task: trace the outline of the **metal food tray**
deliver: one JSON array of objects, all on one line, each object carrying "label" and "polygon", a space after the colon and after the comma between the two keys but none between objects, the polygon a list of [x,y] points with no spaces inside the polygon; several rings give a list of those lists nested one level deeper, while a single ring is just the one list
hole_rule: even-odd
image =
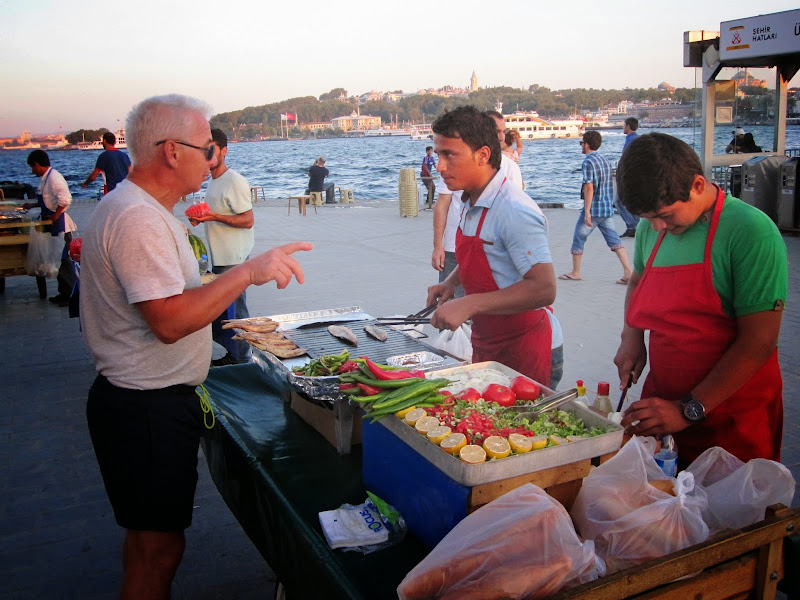
[{"label": "metal food tray", "polygon": [[402,355],[388,357],[385,363],[391,366],[424,369],[443,366],[446,358],[433,352],[423,351],[421,352],[415,352]]},{"label": "metal food tray", "polygon": [[[606,429],[607,433],[569,443],[473,465],[467,464],[445,452],[398,418],[391,416],[378,421],[437,468],[459,484],[470,487],[539,471],[614,452],[622,445],[623,428],[589,409],[581,403],[569,402],[561,409],[572,413],[583,420],[587,428],[598,426]],[[446,377],[453,372],[486,369],[498,370],[514,378],[521,374],[497,362],[484,362],[465,366],[429,372],[427,376],[433,378]],[[553,391],[542,386],[548,393]]]}]

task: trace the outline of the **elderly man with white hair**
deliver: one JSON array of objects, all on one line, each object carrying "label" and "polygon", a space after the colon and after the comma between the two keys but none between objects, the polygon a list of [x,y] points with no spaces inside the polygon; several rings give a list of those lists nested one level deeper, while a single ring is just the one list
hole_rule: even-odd
[{"label": "elderly man with white hair", "polygon": [[206,379],[211,359],[211,322],[249,286],[275,281],[280,290],[294,279],[303,284],[303,270],[291,254],[313,248],[308,242],[294,242],[271,250],[232,268],[208,285],[202,286],[197,262],[189,243],[187,230],[171,213],[182,196],[198,191],[209,174],[215,152],[208,121],[210,107],[197,99],[176,95],[148,98],[133,108],[126,121],[128,147],[133,163],[132,172],[97,206],[83,237],[81,285],[81,318],[86,342],[99,373],[88,394],[87,418],[95,452],[117,523],[127,530],[122,552],[124,572],[121,599],[166,599],[185,547],[184,530],[190,525],[197,474],[197,454],[203,426],[203,414],[196,387]]}]

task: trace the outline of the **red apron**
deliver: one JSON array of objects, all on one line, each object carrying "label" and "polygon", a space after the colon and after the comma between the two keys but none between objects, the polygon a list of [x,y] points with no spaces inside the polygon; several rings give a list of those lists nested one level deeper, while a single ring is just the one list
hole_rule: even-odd
[{"label": "red apron", "polygon": [[[711,249],[724,203],[724,194],[719,191],[711,222],[702,263],[654,268],[653,262],[666,232],[662,232],[652,252],[631,301],[626,317],[629,326],[650,331],[649,352],[650,371],[643,386],[642,398],[657,397],[678,402],[706,376],[734,341],[737,331],[736,320],[725,313],[712,279]],[[783,423],[782,382],[776,349],[762,367],[736,392],[706,416],[704,421],[675,434],[681,465],[686,466],[708,447],[720,446],[744,461],[759,457],[779,461]]]},{"label": "red apron", "polygon": [[[507,366],[548,387],[550,383],[552,335],[550,321],[545,309],[536,309],[512,315],[475,315],[472,320],[472,343],[473,351],[472,362],[495,361]],[[459,226],[456,235],[456,255],[461,281],[467,295],[500,290],[492,273],[480,234],[488,209],[483,208],[475,236],[465,236]]]}]

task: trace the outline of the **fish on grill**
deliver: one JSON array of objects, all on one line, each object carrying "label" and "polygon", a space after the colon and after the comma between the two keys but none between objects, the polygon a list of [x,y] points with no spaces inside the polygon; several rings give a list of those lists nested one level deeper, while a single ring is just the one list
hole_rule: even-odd
[{"label": "fish on grill", "polygon": [[245,340],[257,348],[271,353],[280,358],[290,358],[300,356],[307,353],[306,349],[298,347],[295,343],[279,334],[273,333],[265,333],[249,332],[245,331],[234,336],[233,339],[240,339]]},{"label": "fish on grill", "polygon": [[358,346],[358,340],[354,332],[348,327],[337,325],[331,325],[326,329],[331,335],[347,342],[354,346]]},{"label": "fish on grill", "polygon": [[364,331],[369,335],[375,339],[384,343],[387,339],[387,334],[386,330],[376,326],[372,325],[368,325],[364,327]]},{"label": "fish on grill", "polygon": [[251,332],[264,333],[275,332],[278,328],[279,324],[268,317],[253,317],[255,318],[226,320],[223,322],[222,329],[231,329],[236,328]]}]

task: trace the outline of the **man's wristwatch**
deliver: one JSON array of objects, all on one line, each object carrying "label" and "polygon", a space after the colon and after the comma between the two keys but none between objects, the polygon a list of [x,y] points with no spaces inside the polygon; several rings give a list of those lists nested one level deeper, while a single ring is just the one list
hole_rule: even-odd
[{"label": "man's wristwatch", "polygon": [[705,408],[703,404],[694,398],[691,394],[687,394],[681,401],[683,415],[691,424],[695,424],[705,420]]}]

